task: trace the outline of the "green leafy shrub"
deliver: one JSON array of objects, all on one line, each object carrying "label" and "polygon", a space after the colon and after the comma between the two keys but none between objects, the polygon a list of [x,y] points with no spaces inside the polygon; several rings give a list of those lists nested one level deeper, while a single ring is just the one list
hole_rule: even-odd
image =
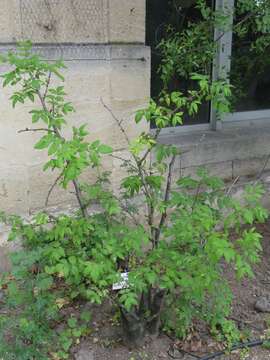
[{"label": "green leafy shrub", "polygon": [[[65,215],[53,216],[45,212],[38,214],[29,224],[16,216],[2,215],[2,221],[12,226],[10,239],[21,239],[24,250],[13,254],[14,271],[3,278],[2,285],[6,298],[7,315],[2,315],[0,325],[0,355],[6,359],[31,359],[68,358],[68,352],[75,339],[88,332],[85,326],[77,328],[78,320],[73,317],[67,321],[60,311],[69,304],[85,301],[101,304],[108,297],[119,309],[126,340],[133,344],[141,344],[146,333],[157,335],[161,325],[161,315],[167,329],[171,329],[179,336],[184,336],[192,324],[193,319],[200,318],[215,328],[232,328],[225,322],[230,310],[231,292],[224,278],[221,262],[230,263],[239,277],[252,274],[251,265],[259,260],[260,236],[256,231],[254,224],[266,220],[267,214],[258,201],[263,193],[261,186],[247,188],[244,204],[228,195],[222,180],[208,175],[203,169],[198,171],[197,178],[183,177],[173,184],[174,163],[181,152],[174,146],[161,145],[157,141],[161,128],[171,124],[181,124],[184,112],[196,113],[203,99],[213,99],[218,106],[230,92],[229,86],[223,83],[224,96],[220,97],[220,91],[214,91],[204,76],[194,75],[194,81],[198,81],[198,90],[194,90],[187,97],[178,92],[163,94],[158,102],[151,101],[148,107],[137,112],[135,119],[136,123],[144,120],[155,123],[157,127],[154,134],[143,133],[136,139],[130,140],[122,122],[112,114],[119,129],[125,137],[130,155],[129,159],[119,157],[127,174],[122,180],[119,196],[110,190],[109,175],[102,170],[102,156],[118,157],[110,147],[95,141],[91,143],[87,141],[85,126],[74,127],[70,140],[62,136],[62,129],[66,122],[66,115],[73,111],[73,106],[65,101],[64,87],[52,87],[51,80],[53,74],[62,79],[59,72],[63,65],[59,62],[49,64],[31,52],[31,46],[27,43],[22,45],[16,53],[12,52],[2,59],[14,68],[3,76],[5,85],[17,86],[11,98],[14,107],[19,102],[31,101],[40,103],[40,108],[31,111],[33,125],[41,123],[40,127],[28,128],[23,131],[41,131],[43,135],[34,148],[47,151],[49,158],[43,169],[58,170],[59,175],[54,185],[58,184],[64,188],[72,183],[78,203],[78,211],[72,216]],[[90,184],[80,184],[80,174],[88,167],[94,168],[98,174],[96,181]],[[56,334],[54,329],[59,321],[67,325],[61,334]],[[128,273],[128,281],[122,281],[122,273]],[[113,290],[115,284],[122,282],[119,290]],[[174,310],[173,316],[164,316],[170,312],[166,309]],[[100,210],[92,212],[93,206]],[[52,188],[47,196],[47,204]]]},{"label": "green leafy shrub", "polygon": [[[24,249],[13,253],[11,257],[13,268],[11,274],[2,274],[0,285],[5,294],[5,300],[0,317],[0,356],[7,360],[18,359],[22,360],[37,359],[69,359],[68,351],[72,345],[76,343],[77,339],[88,333],[89,314],[84,311],[78,316],[74,314],[69,318],[62,311],[73,299],[70,289],[60,278],[53,278],[46,270],[48,256],[46,252],[53,249],[49,247],[49,241],[46,245],[43,231],[33,231],[32,225],[25,226],[18,217],[7,217],[2,213],[2,220],[12,224],[14,232],[10,234],[23,236]],[[60,323],[64,325],[59,331],[55,331]],[[40,216],[34,221],[41,226]],[[56,246],[53,258],[58,257]],[[42,224],[46,223],[44,218]]]}]

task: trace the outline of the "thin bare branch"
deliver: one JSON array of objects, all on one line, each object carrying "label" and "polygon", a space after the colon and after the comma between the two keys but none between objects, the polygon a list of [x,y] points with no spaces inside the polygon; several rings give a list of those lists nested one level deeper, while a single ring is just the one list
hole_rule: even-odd
[{"label": "thin bare branch", "polygon": [[122,163],[127,165],[130,169],[133,169],[131,170],[135,172],[137,171],[137,167],[136,166],[130,159],[126,159],[120,156],[113,154],[109,154],[110,157],[118,160],[122,161]]},{"label": "thin bare branch", "polygon": [[26,129],[19,130],[18,133],[31,132],[37,132],[42,131],[50,133],[55,133],[55,131],[51,129],[41,128],[24,128]]},{"label": "thin bare branch", "polygon": [[[173,155],[170,162],[168,171],[166,188],[165,190],[164,201],[165,205],[168,201],[170,196],[172,181],[172,175],[176,158],[176,155]],[[158,244],[162,228],[167,218],[167,210],[165,209],[161,216],[159,224],[157,230],[156,228],[155,241],[155,247]]]},{"label": "thin bare branch", "polygon": [[118,160],[121,160],[123,162],[128,162],[131,161],[120,156],[113,154],[109,154],[109,156]]},{"label": "thin bare branch", "polygon": [[46,84],[45,90],[43,96],[43,98],[45,101],[48,91],[51,80],[52,73],[50,70]]},{"label": "thin bare branch", "polygon": [[104,107],[111,115],[118,125],[119,128],[124,136],[127,143],[130,144],[130,140],[126,132],[126,131],[122,125],[122,121],[124,120],[119,120],[115,114],[113,112],[104,102],[102,98],[101,97],[101,102]]},{"label": "thin bare branch", "polygon": [[36,92],[40,100],[41,104],[43,108],[43,110],[44,110],[49,113],[50,113],[49,109],[47,107],[44,97],[38,89],[37,92]]},{"label": "thin bare branch", "polygon": [[[141,164],[145,161],[147,157],[150,153],[152,151],[152,147],[149,147],[148,149],[143,156],[139,161],[140,165]],[[158,128],[156,131],[155,136],[154,134],[153,140],[156,141],[161,131],[161,128]]]},{"label": "thin bare branch", "polygon": [[132,211],[129,210],[128,206],[120,202],[120,205],[123,211],[129,216],[132,221],[136,226],[140,225],[140,224],[136,217],[132,212]]},{"label": "thin bare branch", "polygon": [[229,187],[226,193],[227,196],[230,194],[234,186],[238,181],[240,177],[241,176],[237,176],[233,181],[231,185]]},{"label": "thin bare branch", "polygon": [[199,182],[197,187],[193,202],[191,207],[191,211],[192,213],[194,209],[198,199],[202,184],[203,183]]},{"label": "thin bare branch", "polygon": [[56,179],[50,188],[47,195],[45,203],[45,207],[49,206],[48,205],[49,199],[53,190],[58,183],[61,178],[63,174],[63,172],[61,172],[59,176]]},{"label": "thin bare branch", "polygon": [[[155,230],[156,230],[154,226],[154,215],[155,209],[152,202],[152,196],[151,191],[148,186],[145,180],[145,176],[141,160],[136,155],[131,152],[131,154],[135,162],[136,166],[135,168],[141,180],[143,193],[146,199],[147,207],[147,214],[148,224],[150,228],[151,234],[151,241],[154,242]],[[110,111],[109,112],[112,116],[118,126],[120,130],[123,134],[125,138],[128,145],[130,145],[130,140],[126,132],[126,131],[122,125],[122,121],[120,121],[110,108],[105,104],[102,98],[101,97],[101,101],[106,110]]]},{"label": "thin bare branch", "polygon": [[77,180],[73,180],[72,182],[75,189],[77,201],[78,201],[79,205],[83,215],[83,217],[87,218],[88,216],[87,208],[85,208],[84,204],[82,199],[83,199],[79,183]]}]

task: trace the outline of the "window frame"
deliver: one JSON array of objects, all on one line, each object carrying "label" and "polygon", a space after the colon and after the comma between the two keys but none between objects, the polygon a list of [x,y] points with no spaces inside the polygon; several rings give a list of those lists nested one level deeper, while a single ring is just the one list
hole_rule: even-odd
[{"label": "window frame", "polygon": [[[221,120],[221,124],[227,124],[235,122],[239,124],[245,122],[249,123],[249,125],[251,121],[259,121],[263,122],[270,119],[270,106],[269,109],[253,110],[242,111],[238,111],[224,115]],[[218,56],[220,60],[218,64],[218,75],[222,75],[222,71],[230,72],[231,68],[231,60],[233,36],[232,31],[228,31],[220,41],[219,45]],[[223,9],[228,5],[233,11],[235,3],[235,0],[216,0],[216,4],[219,8]],[[233,20],[233,16],[231,16],[230,24],[232,24]]]}]

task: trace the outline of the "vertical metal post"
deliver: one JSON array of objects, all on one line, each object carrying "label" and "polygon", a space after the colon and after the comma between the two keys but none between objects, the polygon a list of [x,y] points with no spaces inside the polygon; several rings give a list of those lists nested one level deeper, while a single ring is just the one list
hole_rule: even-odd
[{"label": "vertical metal post", "polygon": [[[220,78],[227,78],[229,82],[229,76],[231,65],[232,42],[232,38],[233,30],[232,32],[234,6],[235,0],[216,0],[216,5],[215,9],[218,11],[221,11],[228,14],[228,24],[226,25],[226,29],[215,29],[214,36],[215,41],[217,41],[218,45],[216,56],[213,62],[212,79],[216,80]],[[212,130],[217,130],[218,126],[218,117],[216,112],[211,103],[210,114],[210,126]]]}]

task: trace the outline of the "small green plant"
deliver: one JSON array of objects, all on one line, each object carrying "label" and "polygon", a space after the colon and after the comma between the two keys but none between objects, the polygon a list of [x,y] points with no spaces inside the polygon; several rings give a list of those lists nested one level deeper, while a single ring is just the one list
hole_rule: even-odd
[{"label": "small green plant", "polygon": [[[6,301],[4,307],[4,313],[0,318],[0,355],[5,359],[20,359],[24,360],[35,359],[69,359],[68,351],[72,345],[77,343],[77,339],[89,332],[89,326],[90,316],[89,312],[82,311],[78,319],[74,316],[67,318],[62,311],[63,306],[69,304],[70,295],[69,291],[58,282],[58,283],[49,275],[39,270],[42,269],[43,261],[41,248],[37,248],[33,249],[27,248],[27,252],[17,252],[12,255],[13,269],[12,275],[8,274],[2,276],[1,283],[1,288],[5,291]],[[65,327],[61,330],[56,330],[60,323]]]},{"label": "small green plant", "polygon": [[248,348],[244,348],[246,349],[241,349],[240,352],[240,360],[243,360],[248,359],[250,351]]},{"label": "small green plant", "polygon": [[[82,313],[80,320],[73,316],[66,320],[61,311],[74,303],[88,301],[99,304],[108,298],[119,308],[124,335],[128,343],[137,345],[142,343],[146,334],[158,335],[162,317],[166,327],[182,337],[187,333],[195,318],[199,318],[227,334],[227,340],[231,345],[233,333],[232,324],[225,321],[230,311],[231,293],[222,271],[221,260],[231,264],[240,278],[246,275],[252,276],[252,264],[258,261],[261,248],[260,237],[253,224],[266,220],[267,214],[259,202],[264,190],[260,186],[247,188],[243,205],[225,191],[224,183],[218,178],[210,176],[202,169],[198,170],[197,178],[182,177],[173,184],[173,171],[176,158],[182,153],[174,146],[160,145],[157,140],[163,126],[181,124],[184,113],[196,113],[204,98],[212,99],[219,109],[231,88],[225,82],[217,91],[216,84],[209,86],[209,79],[194,73],[199,88],[186,96],[179,92],[163,93],[158,101],[151,101],[148,107],[136,112],[135,123],[145,120],[156,124],[155,134],[142,133],[137,139],[129,139],[122,122],[112,113],[116,124],[126,140],[130,158],[120,158],[127,175],[121,181],[120,195],[115,195],[110,189],[109,174],[102,170],[102,156],[116,156],[110,147],[97,141],[88,142],[85,126],[74,128],[70,139],[64,137],[62,131],[67,115],[73,111],[73,106],[65,100],[65,92],[62,86],[52,87],[51,81],[53,74],[62,79],[60,72],[63,63],[48,63],[32,52],[28,42],[19,47],[18,52],[11,52],[2,59],[14,68],[3,76],[5,86],[17,86],[11,98],[13,106],[28,101],[39,102],[40,108],[31,111],[33,128],[23,130],[29,132],[40,131],[43,135],[34,147],[38,150],[47,150],[49,159],[43,168],[58,171],[56,183],[65,188],[72,183],[78,203],[78,211],[72,216],[65,215],[53,216],[45,212],[37,214],[29,224],[16,216],[2,215],[2,221],[11,225],[10,240],[20,238],[24,249],[13,254],[14,269],[3,280],[8,315],[1,318],[0,329],[0,355],[6,359],[66,359],[71,346],[89,329],[79,321],[89,321],[89,315]],[[95,168],[97,175],[96,182],[84,184],[79,182],[80,175],[87,168]],[[65,324],[63,331],[56,336],[55,328],[59,322]],[[92,212],[93,206],[100,208],[98,212]],[[123,282],[123,272],[127,278]]]}]

